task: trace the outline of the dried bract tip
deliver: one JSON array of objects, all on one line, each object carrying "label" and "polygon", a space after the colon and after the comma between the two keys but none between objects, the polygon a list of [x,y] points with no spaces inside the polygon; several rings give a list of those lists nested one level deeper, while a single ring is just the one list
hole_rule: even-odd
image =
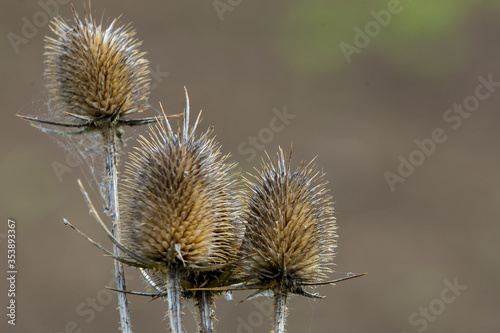
[{"label": "dried bract tip", "polygon": [[61,115],[68,114],[74,118],[85,121],[96,126],[105,126],[107,122],[116,121],[119,117],[143,111],[148,107],[147,100],[149,93],[149,76],[148,61],[143,57],[145,53],[139,50],[141,42],[134,38],[135,32],[129,25],[121,26],[116,18],[106,27],[102,23],[97,23],[91,13],[86,13],[82,21],[73,9],[74,23],[70,23],[56,17],[52,22],[51,28],[56,37],[46,37],[45,57],[47,85],[51,105],[53,110]]},{"label": "dried bract tip", "polygon": [[237,230],[235,222],[238,218],[235,182],[229,173],[233,165],[226,163],[228,156],[222,156],[219,145],[211,136],[210,130],[199,136],[195,135],[197,120],[195,126],[190,128],[186,121],[183,128],[174,133],[167,119],[165,124],[161,124],[151,131],[149,140],[143,137],[139,140],[140,146],[130,155],[131,161],[126,168],[120,202],[122,219],[120,239],[124,246],[137,255],[148,260],[156,263],[153,268],[162,270],[171,267],[208,270],[223,265],[232,260],[237,250]]},{"label": "dried bract tip", "polygon": [[335,220],[333,216],[332,199],[325,188],[326,182],[323,175],[317,171],[312,163],[301,163],[295,171],[290,170],[290,161],[286,160],[281,148],[277,160],[262,164],[262,170],[254,177],[255,182],[247,181],[249,189],[246,200],[245,214],[246,230],[242,246],[240,270],[241,278],[263,290],[267,289],[280,290],[286,293],[301,293],[301,286],[318,282],[325,278],[328,267],[332,262],[336,245]]}]

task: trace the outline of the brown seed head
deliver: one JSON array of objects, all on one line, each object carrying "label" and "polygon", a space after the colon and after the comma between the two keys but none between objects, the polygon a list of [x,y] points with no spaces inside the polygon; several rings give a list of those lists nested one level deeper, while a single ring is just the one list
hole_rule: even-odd
[{"label": "brown seed head", "polygon": [[325,188],[326,182],[323,175],[316,171],[312,162],[307,164],[302,162],[295,171],[290,170],[290,161],[286,161],[283,152],[280,148],[277,161],[263,162],[262,169],[255,178],[255,182],[246,181],[249,188],[246,200],[245,224],[246,230],[241,251],[242,259],[240,267],[240,276],[263,289],[284,288],[292,292],[302,284],[318,282],[325,277],[328,267],[332,262],[336,245],[335,220],[333,216],[332,199]]},{"label": "brown seed head", "polygon": [[123,190],[121,194],[121,242],[130,250],[141,257],[159,264],[155,267],[183,266],[195,269],[207,269],[219,265],[223,265],[233,258],[237,249],[237,230],[235,222],[238,218],[236,202],[235,183],[230,174],[233,165],[226,163],[227,156],[222,156],[219,145],[211,136],[211,129],[199,136],[194,135],[196,124],[190,129],[185,121],[184,129],[174,133],[166,119],[166,125],[158,125],[155,130],[151,131],[149,140],[143,137],[139,140],[140,146],[130,155],[131,161],[126,167]]},{"label": "brown seed head", "polygon": [[129,25],[119,25],[118,19],[114,19],[107,27],[103,26],[102,22],[98,24],[90,13],[86,13],[84,19],[80,20],[78,15],[73,9],[74,23],[69,23],[59,18],[55,18],[50,26],[56,37],[46,37],[45,57],[47,85],[50,101],[55,111],[61,114],[68,113],[92,121],[99,118],[108,118],[115,115],[118,109],[119,117],[147,109],[147,98],[149,94],[149,78],[148,61],[142,57],[146,54],[139,51],[140,41],[134,38],[135,32]]}]

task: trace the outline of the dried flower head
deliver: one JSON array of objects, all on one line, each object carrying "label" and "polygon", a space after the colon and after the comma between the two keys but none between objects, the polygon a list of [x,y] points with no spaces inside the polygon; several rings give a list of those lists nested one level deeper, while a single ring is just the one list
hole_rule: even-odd
[{"label": "dried flower head", "polygon": [[46,37],[45,55],[46,77],[50,104],[56,118],[67,117],[69,122],[62,123],[40,120],[28,117],[22,117],[30,120],[53,125],[76,128],[82,128],[82,131],[70,132],[70,134],[77,133],[92,129],[101,129],[123,125],[137,125],[153,122],[152,118],[140,119],[127,119],[122,117],[146,110],[148,106],[149,84],[149,63],[144,57],[145,53],[140,51],[141,42],[135,38],[135,32],[130,25],[120,25],[118,19],[114,19],[105,27],[102,22],[98,23],[89,10],[81,20],[73,7],[73,22],[68,22],[60,18],[55,18],[50,25],[55,37]]},{"label": "dried flower head", "polygon": [[198,137],[195,133],[199,118],[193,127],[189,127],[189,113],[187,109],[183,129],[175,133],[168,122],[164,125],[159,125],[150,134],[150,140],[143,137],[139,140],[140,145],[130,156],[131,162],[127,165],[124,177],[124,184],[120,202],[122,218],[120,239],[124,246],[140,257],[156,263],[156,268],[167,270],[171,265],[193,269],[209,269],[215,266],[225,265],[235,252],[237,237],[235,222],[238,218],[236,202],[235,183],[230,174],[233,165],[226,163],[228,157],[221,154],[219,144],[213,140],[211,129]]},{"label": "dried flower head", "polygon": [[249,189],[246,200],[246,210],[244,219],[246,223],[246,231],[241,249],[242,257],[240,272],[244,279],[262,289],[282,289],[287,292],[305,294],[301,286],[320,282],[324,277],[334,257],[334,250],[336,246],[335,219],[333,215],[332,200],[325,187],[327,183],[311,162],[307,164],[302,162],[294,172],[290,168],[290,161],[286,161],[283,151],[280,149],[277,160],[262,164],[262,170],[254,178],[256,182],[247,181]]},{"label": "dried flower head", "polygon": [[246,181],[249,188],[246,198],[244,219],[246,230],[241,248],[241,261],[239,265],[239,278],[247,283],[245,287],[259,289],[252,296],[267,291],[273,293],[275,310],[274,323],[274,333],[285,333],[285,323],[287,312],[286,303],[289,294],[297,294],[311,297],[322,298],[304,291],[303,286],[331,283],[323,281],[332,262],[336,245],[335,220],[333,213],[332,200],[325,187],[324,175],[316,171],[312,162],[307,163],[301,162],[296,170],[292,172],[290,159],[286,160],[283,152],[280,147],[277,160],[273,162],[270,157],[268,163],[263,162],[261,171],[254,178],[256,182]]},{"label": "dried flower head", "polygon": [[[237,208],[238,197],[235,191],[235,181],[229,173],[234,165],[226,163],[228,155],[223,156],[220,151],[220,145],[213,140],[212,129],[198,136],[195,132],[200,118],[200,114],[193,127],[189,127],[189,100],[186,93],[187,104],[182,131],[179,125],[177,132],[173,131],[167,119],[150,132],[150,138],[141,137],[139,141],[140,145],[130,156],[131,162],[127,165],[120,204],[122,216],[120,232],[120,240],[125,251],[138,267],[141,267],[146,278],[160,292],[166,291],[169,307],[170,328],[172,332],[183,332],[181,302],[182,280],[192,276],[195,271],[214,271],[219,270],[233,260],[237,252],[238,238],[237,222],[239,215]],[[213,302],[207,297],[204,306],[203,317],[208,320],[207,326],[211,326],[213,315]],[[208,296],[203,291],[200,295]]]}]

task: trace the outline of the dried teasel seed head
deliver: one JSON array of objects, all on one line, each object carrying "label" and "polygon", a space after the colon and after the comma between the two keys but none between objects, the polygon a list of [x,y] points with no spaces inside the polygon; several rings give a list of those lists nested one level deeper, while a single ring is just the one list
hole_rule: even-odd
[{"label": "dried teasel seed head", "polygon": [[239,273],[242,278],[262,289],[271,289],[280,288],[293,293],[300,285],[320,282],[324,277],[334,257],[334,249],[336,245],[335,220],[333,216],[332,199],[327,193],[325,176],[317,171],[312,163],[301,163],[294,172],[290,167],[290,161],[286,160],[282,150],[280,148],[277,160],[273,162],[270,157],[268,163],[263,162],[261,171],[254,178],[254,182],[247,180],[249,190],[246,197],[244,222],[246,227],[246,231],[241,249],[241,259]]},{"label": "dried teasel seed head", "polygon": [[102,23],[97,23],[92,15],[88,11],[82,21],[73,8],[74,23],[70,23],[56,17],[52,22],[51,29],[56,37],[46,37],[45,57],[47,85],[50,102],[54,111],[61,115],[68,114],[76,118],[87,120],[89,123],[110,118],[114,119],[137,112],[142,112],[148,107],[147,100],[149,93],[149,75],[148,62],[144,57],[144,53],[139,50],[141,42],[134,38],[135,32],[129,25],[120,25],[118,19],[114,19],[106,28]]},{"label": "dried teasel seed head", "polygon": [[205,270],[225,264],[233,258],[237,250],[238,236],[236,222],[239,218],[237,202],[236,184],[230,173],[234,165],[226,163],[228,155],[223,156],[220,151],[220,145],[214,141],[211,129],[198,136],[195,132],[199,119],[193,127],[189,127],[189,112],[187,108],[183,128],[174,133],[167,119],[150,132],[150,138],[140,137],[139,146],[130,155],[130,162],[126,167],[121,195],[121,227],[120,238],[123,245],[136,255],[156,263],[152,268],[161,271],[174,267]]}]

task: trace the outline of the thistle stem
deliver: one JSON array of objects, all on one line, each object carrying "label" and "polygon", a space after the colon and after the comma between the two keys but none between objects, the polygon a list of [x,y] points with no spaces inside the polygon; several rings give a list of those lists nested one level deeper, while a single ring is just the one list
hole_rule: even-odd
[{"label": "thistle stem", "polygon": [[181,295],[180,274],[180,270],[176,267],[170,267],[166,274],[166,281],[168,304],[168,312],[170,323],[170,329],[172,333],[183,333],[182,318]]},{"label": "thistle stem", "polygon": [[274,333],[286,333],[285,325],[287,313],[286,303],[287,301],[287,292],[278,287],[275,291],[274,300],[275,311],[274,324]]},{"label": "thistle stem", "polygon": [[[119,214],[118,191],[117,162],[116,132],[114,127],[103,131],[103,135],[104,143],[106,176],[105,180],[107,185],[108,203],[108,208],[111,220],[111,231],[114,237],[119,240]],[[121,333],[132,333],[131,326],[130,314],[127,295],[121,292],[117,293],[119,309],[121,329]],[[116,285],[118,290],[126,290],[126,284],[123,264],[115,259],[114,261]],[[121,252],[115,244],[113,244],[113,254],[116,256],[121,256]]]},{"label": "thistle stem", "polygon": [[212,292],[203,290],[204,291],[197,291],[197,303],[199,312],[200,322],[200,333],[213,333],[213,323],[215,316],[214,307],[215,305]]}]

